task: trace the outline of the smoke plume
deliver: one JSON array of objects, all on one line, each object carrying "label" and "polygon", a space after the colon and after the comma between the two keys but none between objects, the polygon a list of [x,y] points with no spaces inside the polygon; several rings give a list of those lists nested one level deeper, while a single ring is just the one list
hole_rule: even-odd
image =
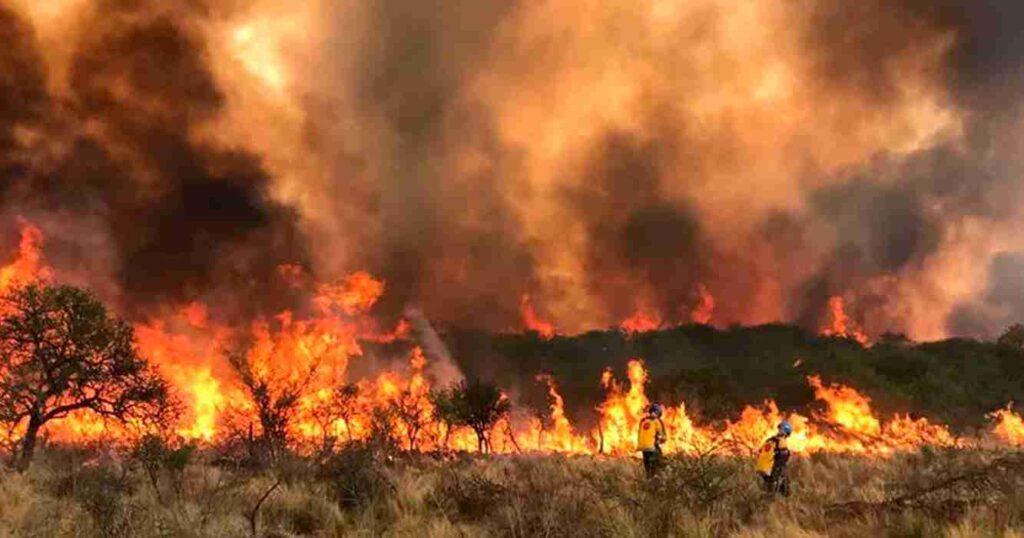
[{"label": "smoke plume", "polygon": [[202,297],[222,314],[242,319],[289,305],[289,293],[264,293],[282,263],[303,265],[321,282],[365,269],[387,283],[377,314],[395,319],[414,304],[427,319],[495,330],[522,329],[521,299],[527,294],[537,317],[564,333],[609,327],[640,311],[666,324],[708,320],[717,325],[787,321],[817,328],[832,297],[843,297],[851,315],[868,333],[902,332],[919,339],[992,335],[1023,311],[1004,296],[1019,288],[1023,183],[1018,179],[1024,70],[1024,7],[1012,0],[727,1],[705,0],[485,2],[450,0],[332,2],[104,0],[6,1],[0,11],[0,153],[2,215],[37,221],[51,239],[47,248],[58,269],[105,290],[133,313]]}]

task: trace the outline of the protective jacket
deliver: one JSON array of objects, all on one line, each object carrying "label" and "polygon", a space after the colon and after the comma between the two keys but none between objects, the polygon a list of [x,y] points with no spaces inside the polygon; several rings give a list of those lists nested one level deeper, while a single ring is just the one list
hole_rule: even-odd
[{"label": "protective jacket", "polygon": [[661,419],[648,416],[642,419],[639,426],[638,441],[638,450],[646,452],[649,451],[655,451],[659,449],[659,445],[664,442],[666,438],[665,427]]}]

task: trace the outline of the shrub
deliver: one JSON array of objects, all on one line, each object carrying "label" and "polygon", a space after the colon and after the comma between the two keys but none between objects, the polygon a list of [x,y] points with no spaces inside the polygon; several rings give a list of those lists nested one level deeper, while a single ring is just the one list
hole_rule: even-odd
[{"label": "shrub", "polygon": [[394,487],[382,469],[382,462],[376,457],[372,448],[366,444],[356,443],[347,446],[321,464],[315,477],[326,484],[334,499],[341,507],[348,509],[365,506],[380,500],[386,495],[394,491]]},{"label": "shrub", "polygon": [[59,497],[71,498],[89,514],[99,533],[104,536],[130,536],[126,499],[133,493],[134,488],[126,475],[110,465],[86,465],[71,474],[62,476],[55,484],[54,493]]},{"label": "shrub", "polygon": [[160,486],[161,476],[166,476],[171,483],[172,488],[176,495],[180,495],[185,470],[189,464],[196,449],[195,445],[189,444],[183,444],[176,448],[171,446],[164,438],[154,435],[146,435],[133,448],[131,453],[132,459],[140,465],[146,474],[158,498],[163,499]]}]

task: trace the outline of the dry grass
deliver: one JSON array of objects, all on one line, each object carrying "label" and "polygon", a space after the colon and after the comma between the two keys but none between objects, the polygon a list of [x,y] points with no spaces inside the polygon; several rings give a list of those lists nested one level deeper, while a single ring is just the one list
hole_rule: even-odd
[{"label": "dry grass", "polygon": [[183,472],[159,471],[155,480],[131,459],[50,449],[25,475],[0,471],[0,536],[249,537],[265,537],[312,536],[414,536],[418,538],[456,536],[593,536],[597,537],[712,536],[1024,536],[1024,470],[1015,466],[1023,457],[1012,453],[931,451],[879,460],[833,455],[797,458],[791,469],[793,497],[769,499],[760,494],[748,461],[713,457],[671,459],[655,481],[642,480],[638,460],[550,456],[440,458],[400,455],[384,463],[370,451],[347,451],[326,462],[292,460],[264,470],[216,465],[211,454],[198,454]]}]

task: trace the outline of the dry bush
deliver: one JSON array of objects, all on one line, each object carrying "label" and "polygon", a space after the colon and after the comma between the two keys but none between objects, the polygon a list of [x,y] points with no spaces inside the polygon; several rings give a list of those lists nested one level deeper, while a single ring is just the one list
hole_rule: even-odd
[{"label": "dry bush", "polygon": [[261,512],[261,517],[267,524],[268,530],[283,532],[300,536],[315,536],[334,531],[340,529],[344,518],[337,504],[331,502],[323,487],[300,485],[282,487],[267,501]]},{"label": "dry bush", "polygon": [[72,499],[62,499],[49,494],[41,485],[39,475],[47,471],[41,464],[36,469],[32,469],[28,474],[0,471],[0,499],[4,500],[0,506],[0,536],[36,536],[40,537],[59,536],[71,536],[75,528],[80,529],[82,521],[89,523],[90,516],[80,509]]},{"label": "dry bush", "polygon": [[383,463],[372,446],[364,444],[354,444],[326,459],[319,467],[316,473],[316,478],[327,486],[332,498],[343,508],[350,509],[366,506],[377,502],[394,491],[394,486],[385,472]]},{"label": "dry bush", "polygon": [[51,486],[53,496],[72,499],[92,517],[92,522],[97,532],[102,536],[130,536],[129,507],[127,499],[134,492],[134,486],[127,475],[121,470],[109,464],[83,466],[71,474],[60,476]]},{"label": "dry bush", "polygon": [[131,459],[139,465],[146,475],[158,500],[164,501],[162,482],[169,483],[172,493],[180,498],[183,485],[184,473],[190,462],[196,449],[195,445],[184,443],[180,443],[176,446],[161,437],[154,435],[145,435],[131,448]]},{"label": "dry bush", "polygon": [[603,511],[609,503],[585,480],[585,466],[580,461],[558,456],[527,456],[510,458],[500,458],[453,466],[441,471],[442,477],[433,497],[436,505],[448,518],[459,522],[481,524],[492,534],[506,536],[613,536],[615,527]]}]

